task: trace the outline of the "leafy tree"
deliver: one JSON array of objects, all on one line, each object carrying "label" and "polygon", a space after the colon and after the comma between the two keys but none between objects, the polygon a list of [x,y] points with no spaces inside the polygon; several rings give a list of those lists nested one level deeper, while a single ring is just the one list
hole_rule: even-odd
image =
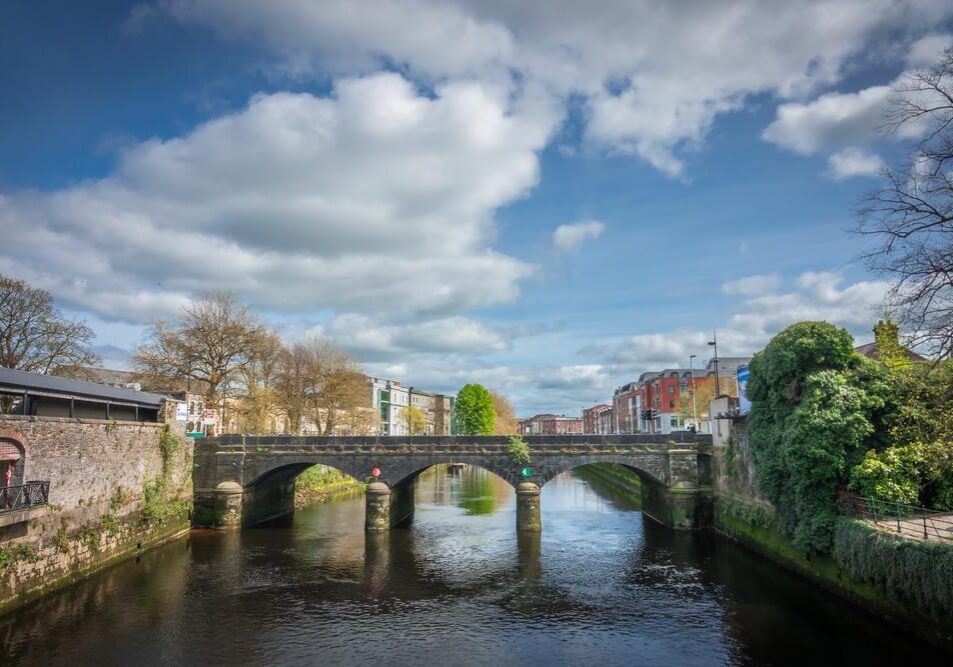
[{"label": "leafy tree", "polygon": [[419,407],[414,406],[410,406],[403,409],[400,416],[401,420],[407,431],[408,435],[420,435],[426,433],[428,428],[428,423],[425,414]]},{"label": "leafy tree", "polygon": [[98,364],[98,357],[89,349],[95,334],[86,324],[70,320],[62,315],[55,306],[49,291],[30,287],[26,282],[0,275],[0,366],[38,373],[50,373],[65,367]]},{"label": "leafy tree", "polygon": [[458,392],[455,404],[454,421],[457,433],[463,435],[489,435],[493,433],[495,421],[495,413],[491,394],[486,388],[479,384],[467,384]]},{"label": "leafy tree", "polygon": [[789,327],[774,337],[765,349],[754,356],[750,366],[749,394],[754,405],[747,421],[750,445],[758,470],[760,491],[777,507],[780,527],[796,546],[807,551],[829,553],[832,544],[838,490],[846,486],[851,469],[876,442],[874,435],[881,423],[890,388],[884,376],[873,363],[853,353],[853,340],[849,333],[825,322],[803,322]]},{"label": "leafy tree", "polygon": [[271,350],[273,340],[271,334],[245,306],[237,302],[232,294],[227,292],[212,292],[190,303],[179,318],[171,322],[159,320],[153,323],[147,335],[147,341],[136,350],[133,356],[133,364],[147,384],[162,386],[162,382],[188,386],[193,380],[203,388],[207,404],[213,404],[227,384],[239,382],[238,376]]},{"label": "leafy tree", "polygon": [[953,509],[953,416],[953,362],[943,361],[935,364],[919,363],[888,368],[892,395],[893,410],[886,422],[886,443],[878,447],[878,451],[868,452],[863,462],[853,469],[850,488],[863,495],[887,501],[922,505],[939,509]]},{"label": "leafy tree", "polygon": [[497,435],[511,435],[517,433],[518,420],[511,402],[507,397],[493,390],[490,390],[495,415],[493,432]]}]

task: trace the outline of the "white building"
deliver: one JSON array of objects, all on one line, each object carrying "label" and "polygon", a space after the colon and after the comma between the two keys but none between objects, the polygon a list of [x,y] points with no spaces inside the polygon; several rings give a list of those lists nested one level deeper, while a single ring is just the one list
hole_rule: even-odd
[{"label": "white building", "polygon": [[409,405],[409,390],[402,387],[398,381],[375,378],[369,378],[372,394],[372,406],[378,413],[380,425],[378,431],[380,435],[407,435],[406,425],[403,418],[403,412]]}]

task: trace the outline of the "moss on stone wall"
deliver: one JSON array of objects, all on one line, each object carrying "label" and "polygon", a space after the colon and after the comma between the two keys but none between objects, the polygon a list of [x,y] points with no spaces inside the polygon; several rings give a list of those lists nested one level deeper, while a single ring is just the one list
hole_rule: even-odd
[{"label": "moss on stone wall", "polygon": [[834,557],[813,555],[799,549],[778,530],[771,511],[745,499],[718,494],[714,503],[714,524],[716,531],[741,543],[764,556],[810,579],[822,587],[906,628],[915,633],[945,647],[953,647],[953,617],[943,610],[953,596],[953,560],[953,545],[927,544],[900,538],[866,526],[853,519],[841,518],[836,525]]}]

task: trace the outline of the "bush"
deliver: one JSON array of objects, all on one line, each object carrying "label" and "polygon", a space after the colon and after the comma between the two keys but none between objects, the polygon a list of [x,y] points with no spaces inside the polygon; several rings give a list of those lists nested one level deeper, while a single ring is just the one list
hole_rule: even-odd
[{"label": "bush", "polygon": [[531,463],[531,452],[526,442],[519,436],[510,436],[507,451],[513,463],[519,466],[524,466]]},{"label": "bush", "polygon": [[919,609],[939,617],[953,618],[953,544],[946,542],[909,540],[873,527],[863,521],[842,517],[837,522],[832,555],[844,571],[853,579],[871,584],[889,598],[914,604]]},{"label": "bush", "polygon": [[918,505],[920,484],[916,459],[909,448],[892,447],[880,452],[872,450],[867,452],[862,462],[853,468],[850,484],[851,490],[865,497],[911,505]]}]

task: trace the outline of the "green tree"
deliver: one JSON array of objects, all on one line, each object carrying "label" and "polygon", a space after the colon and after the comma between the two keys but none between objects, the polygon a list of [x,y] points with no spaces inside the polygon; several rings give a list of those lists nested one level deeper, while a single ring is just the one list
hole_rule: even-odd
[{"label": "green tree", "polygon": [[892,367],[886,365],[890,380],[893,408],[886,423],[886,443],[878,446],[878,451],[868,452],[863,462],[854,468],[851,479],[851,488],[859,494],[887,501],[922,505],[938,509],[953,509],[953,423],[953,361],[934,363],[911,363]]},{"label": "green tree", "polygon": [[455,403],[454,420],[456,432],[462,435],[490,435],[494,433],[495,415],[491,393],[480,384],[467,384],[458,392]]},{"label": "green tree", "polygon": [[877,441],[875,435],[882,427],[890,387],[878,365],[857,355],[853,350],[853,340],[849,333],[825,322],[804,322],[790,326],[773,338],[766,348],[752,359],[750,367],[749,395],[754,402],[747,426],[751,449],[757,464],[760,490],[777,508],[780,529],[800,548],[806,551],[829,553],[832,543],[838,491],[847,485],[851,469]]}]

